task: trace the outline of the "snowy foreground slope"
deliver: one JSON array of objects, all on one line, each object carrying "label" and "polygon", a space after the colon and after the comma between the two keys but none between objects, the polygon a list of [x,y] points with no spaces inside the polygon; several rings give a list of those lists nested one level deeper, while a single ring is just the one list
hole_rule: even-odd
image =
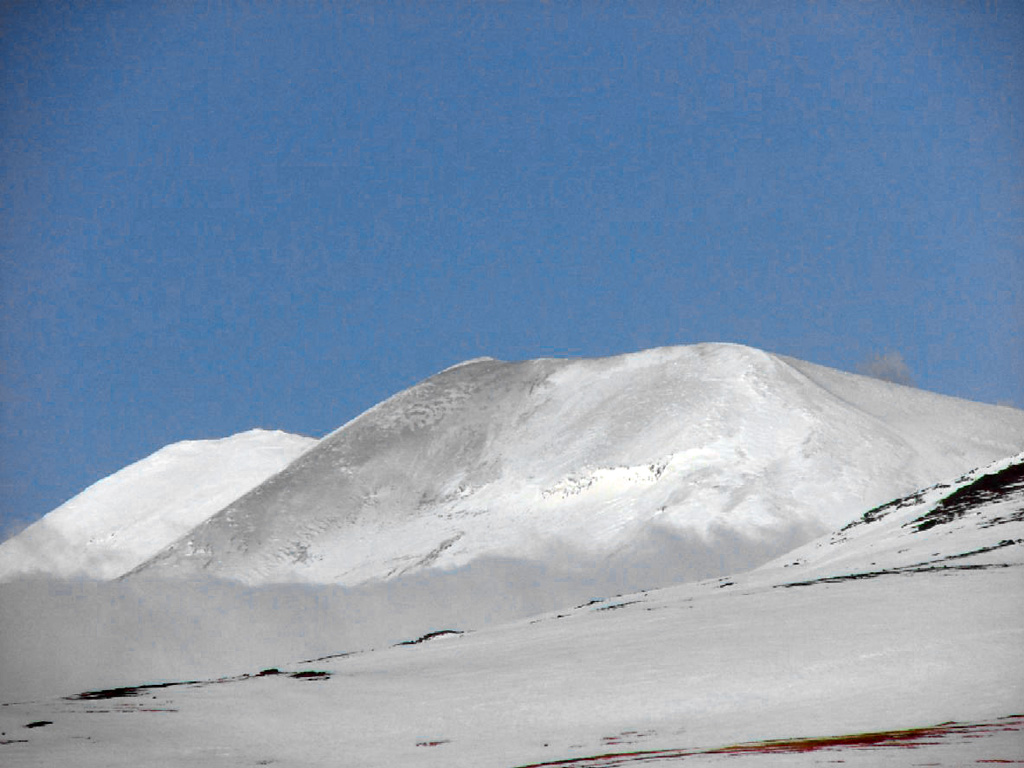
[{"label": "snowy foreground slope", "polygon": [[313,439],[277,431],[253,430],[224,439],[180,442],[166,447],[98,482],[11,539],[0,543],[0,581],[27,574],[115,578],[130,570],[287,465],[317,442]]},{"label": "snowy foreground slope", "polygon": [[298,582],[352,585],[462,567],[483,557],[524,559],[554,567],[622,571],[631,585],[660,585],[748,569],[845,522],[864,507],[1024,449],[1024,411],[972,403],[833,370],[735,345],[706,344],[589,360],[541,359],[512,364],[484,358],[451,368],[387,400],[330,435],[279,474],[208,519],[136,570],[141,577],[208,574],[252,584]]},{"label": "snowy foreground slope", "polygon": [[325,657],[228,678],[90,691],[64,698],[11,702],[0,708],[0,761],[11,766],[487,766],[802,766],[834,764],[869,766],[1024,764],[1024,478],[1022,454],[868,511],[838,530],[747,574],[633,594],[603,597],[501,627],[457,633],[460,627],[439,627],[404,644],[366,648],[339,647]]}]

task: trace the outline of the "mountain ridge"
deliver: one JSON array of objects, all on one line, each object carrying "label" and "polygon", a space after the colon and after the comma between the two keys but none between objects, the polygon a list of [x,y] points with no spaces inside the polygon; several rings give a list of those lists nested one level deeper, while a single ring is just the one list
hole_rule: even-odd
[{"label": "mountain ridge", "polygon": [[794,538],[806,540],[872,504],[1024,448],[1024,414],[974,403],[838,371],[738,345],[705,344],[662,348],[606,358],[565,359],[545,358],[516,363],[479,358],[447,369],[383,401],[326,436],[298,460],[198,526],[133,572],[160,575],[205,572],[256,584],[266,580],[356,583],[426,568],[453,568],[485,554],[541,557],[566,545],[600,557],[630,548],[630,543],[658,528],[713,546],[716,536],[750,540],[752,568],[768,549],[792,546]]}]

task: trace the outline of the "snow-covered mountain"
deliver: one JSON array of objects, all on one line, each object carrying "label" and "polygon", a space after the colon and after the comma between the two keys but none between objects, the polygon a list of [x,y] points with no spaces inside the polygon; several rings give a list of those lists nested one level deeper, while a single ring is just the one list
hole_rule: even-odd
[{"label": "snow-covered mountain", "polygon": [[9,540],[0,543],[0,582],[19,575],[81,576],[103,579],[116,578],[139,565],[219,510],[288,465],[317,442],[313,439],[282,432],[256,429],[219,440],[186,441],[170,445],[96,483]]},{"label": "snow-covered mountain", "polygon": [[0,755],[12,766],[75,764],[80,766],[177,765],[430,766],[606,768],[613,766],[807,766],[837,763],[866,766],[1017,764],[1024,761],[1024,656],[1020,652],[1024,626],[1024,460],[1024,453],[868,510],[842,528],[749,573],[633,594],[600,596],[571,607],[490,629],[435,626],[405,643],[369,648],[337,646],[332,654],[230,677],[108,688],[66,698],[11,703],[0,709]]},{"label": "snow-covered mountain", "polygon": [[328,436],[277,475],[195,527],[134,571],[149,576],[209,574],[253,584],[288,581],[355,584],[436,569],[454,569],[483,557],[514,557],[559,567],[576,562],[629,573],[660,562],[652,581],[662,583],[746,570],[842,524],[865,508],[1024,449],[1024,411],[964,401],[826,368],[736,345],[704,344],[598,359],[503,362],[484,358],[450,368],[376,406]]},{"label": "snow-covered mountain", "polygon": [[[1020,411],[968,403],[730,345],[702,345],[601,360],[508,363],[480,360],[447,371],[383,403],[308,449],[280,472],[198,523],[130,578],[105,583],[13,581],[0,585],[0,758],[11,766],[92,765],[514,766],[749,765],[946,765],[1024,762],[1024,612],[1024,427]],[[676,568],[680,553],[699,561],[702,568],[732,575],[627,594],[621,585],[652,580],[628,570],[644,559]],[[96,503],[89,535],[122,524],[145,525],[145,516]],[[313,583],[248,585],[214,579],[155,579],[146,576],[202,573],[252,582],[302,580]],[[602,579],[557,568],[560,556],[591,564]],[[172,486],[143,496],[170,497],[189,473],[167,470]],[[126,501],[156,485],[136,479],[121,488]],[[316,584],[329,578],[355,581],[391,576],[353,586]],[[794,548],[786,546],[824,526],[829,532]],[[210,483],[234,471],[211,466]]]}]

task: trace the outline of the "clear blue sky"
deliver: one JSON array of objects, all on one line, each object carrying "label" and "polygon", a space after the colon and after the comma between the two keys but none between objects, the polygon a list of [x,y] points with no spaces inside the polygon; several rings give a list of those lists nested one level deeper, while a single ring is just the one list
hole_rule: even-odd
[{"label": "clear blue sky", "polygon": [[257,425],[319,436],[404,387],[464,358],[610,354],[669,344],[732,340],[852,371],[874,354],[898,352],[923,388],[973,399],[1024,405],[1024,2],[724,2],[550,3],[532,2],[186,3],[28,0],[0,4],[2,422],[0,536],[46,512],[95,481],[175,440],[228,435]]}]

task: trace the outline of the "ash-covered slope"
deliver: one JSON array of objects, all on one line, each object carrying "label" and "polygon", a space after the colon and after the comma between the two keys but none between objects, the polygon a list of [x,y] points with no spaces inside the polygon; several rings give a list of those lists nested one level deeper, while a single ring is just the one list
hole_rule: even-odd
[{"label": "ash-covered slope", "polygon": [[185,575],[202,572],[253,583],[295,580],[352,584],[433,568],[454,568],[482,556],[527,559],[561,565],[568,561],[627,571],[643,560],[672,561],[668,581],[745,570],[843,523],[868,506],[1024,449],[1024,412],[977,404],[840,372],[734,345],[704,344],[601,359],[502,362],[486,358],[451,368],[385,401],[327,437],[289,467],[195,528],[135,572],[152,575]]},{"label": "ash-covered slope", "polygon": [[96,483],[0,546],[0,581],[21,575],[80,576],[103,579],[115,578],[131,570],[231,502],[284,467],[316,443],[314,439],[282,432],[257,429],[222,439],[179,442],[166,447]]}]

